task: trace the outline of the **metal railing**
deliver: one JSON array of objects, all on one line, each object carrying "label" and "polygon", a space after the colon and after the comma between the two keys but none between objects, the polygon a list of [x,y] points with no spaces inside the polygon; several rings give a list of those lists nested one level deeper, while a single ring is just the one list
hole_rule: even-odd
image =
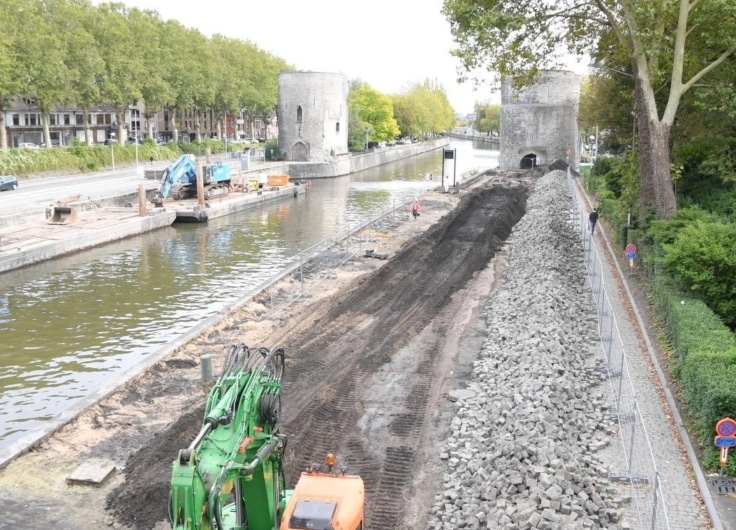
[{"label": "metal railing", "polygon": [[[268,317],[277,318],[281,312],[300,299],[319,289],[324,282],[334,278],[337,270],[341,268],[351,266],[357,262],[356,258],[364,255],[365,251],[375,247],[377,233],[389,230],[410,219],[408,203],[403,203],[370,213],[335,235],[299,252],[290,265],[269,278],[250,292],[249,297],[259,294],[268,296]],[[279,283],[283,278],[292,277],[293,281]]]},{"label": "metal railing", "polygon": [[631,500],[631,509],[624,514],[636,518],[640,529],[670,529],[660,476],[630,371],[626,348],[621,337],[616,317],[606,286],[600,253],[590,232],[587,211],[583,208],[572,177],[568,170],[568,182],[572,199],[572,220],[575,228],[580,233],[584,249],[584,259],[597,309],[599,337],[605,360],[605,366],[614,400],[614,408],[609,414],[618,424],[623,454],[616,463],[620,468],[611,472],[610,479],[624,486]]}]

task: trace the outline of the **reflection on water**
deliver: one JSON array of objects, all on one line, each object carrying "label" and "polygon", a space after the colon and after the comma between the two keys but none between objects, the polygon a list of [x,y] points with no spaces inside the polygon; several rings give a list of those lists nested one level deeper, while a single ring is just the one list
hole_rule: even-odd
[{"label": "reflection on water", "polygon": [[[314,181],[309,194],[215,220],[206,225],[179,225],[70,256],[0,275],[0,453],[27,432],[53,420],[77,401],[105,386],[146,357],[276,275],[300,252],[382,211],[400,205],[422,191],[437,185],[423,179],[430,171],[439,176],[441,168],[441,150],[346,177]],[[497,167],[497,152],[476,150],[466,142],[457,142],[458,176],[476,167]]]}]

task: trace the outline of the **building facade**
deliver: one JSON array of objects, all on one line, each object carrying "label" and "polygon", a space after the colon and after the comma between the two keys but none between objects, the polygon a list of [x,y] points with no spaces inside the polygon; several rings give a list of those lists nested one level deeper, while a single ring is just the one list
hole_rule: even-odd
[{"label": "building facade", "polygon": [[519,91],[515,90],[510,79],[503,79],[501,87],[500,144],[499,167],[505,170],[524,169],[561,160],[566,161],[576,169],[580,158],[577,121],[580,93],[580,75],[566,71],[549,71],[541,71],[539,77],[534,84]]},{"label": "building facade", "polygon": [[292,161],[325,161],[341,155],[348,154],[348,103],[349,81],[345,75],[336,73],[312,72],[283,72],[279,74],[278,135],[279,151],[282,159]]}]

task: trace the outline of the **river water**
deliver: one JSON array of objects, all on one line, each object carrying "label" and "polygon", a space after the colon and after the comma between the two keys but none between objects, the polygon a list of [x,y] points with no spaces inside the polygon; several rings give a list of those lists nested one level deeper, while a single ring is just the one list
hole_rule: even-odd
[{"label": "river water", "polygon": [[[308,194],[214,220],[205,225],[193,224],[179,225],[0,275],[0,460],[30,432],[59,422],[59,416],[164,346],[284,270],[300,252],[390,208],[401,205],[426,190],[437,186],[443,168],[442,149],[344,177],[315,180]],[[453,141],[450,147],[456,149],[457,171],[449,173],[450,181],[498,165],[498,152],[467,141]],[[424,177],[432,172],[436,179],[429,183]]]}]

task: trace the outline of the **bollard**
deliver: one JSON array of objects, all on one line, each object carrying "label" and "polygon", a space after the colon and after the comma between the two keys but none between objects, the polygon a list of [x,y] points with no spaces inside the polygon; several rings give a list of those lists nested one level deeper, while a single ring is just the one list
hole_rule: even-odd
[{"label": "bollard", "polygon": [[211,381],[212,377],[212,360],[210,355],[201,355],[201,380],[203,384],[207,384]]}]

